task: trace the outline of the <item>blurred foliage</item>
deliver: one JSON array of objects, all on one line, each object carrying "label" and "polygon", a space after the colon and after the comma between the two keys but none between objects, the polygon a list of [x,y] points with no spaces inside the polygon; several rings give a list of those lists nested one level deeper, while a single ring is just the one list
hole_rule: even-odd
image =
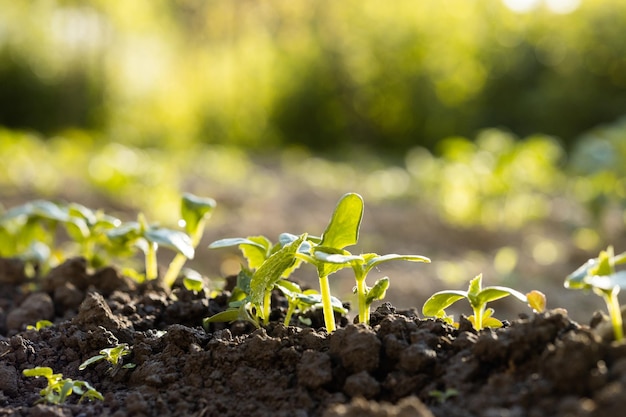
[{"label": "blurred foliage", "polygon": [[[94,129],[104,134],[98,137],[135,146],[186,146],[199,142],[243,146],[258,150],[289,144],[303,144],[318,151],[357,146],[404,151],[418,145],[434,151],[440,138],[458,135],[471,139],[482,128],[503,126],[522,138],[540,132],[561,138],[568,147],[579,133],[622,116],[626,103],[626,2],[619,0],[582,0],[577,8],[538,7],[525,13],[515,12],[499,0],[394,1],[392,5],[369,1],[270,2],[182,0],[137,0],[130,2],[52,0],[0,1],[0,124],[13,128],[34,129],[50,137],[67,128]],[[550,0],[547,5],[576,4],[574,0]],[[521,2],[506,0],[510,6]]]}]

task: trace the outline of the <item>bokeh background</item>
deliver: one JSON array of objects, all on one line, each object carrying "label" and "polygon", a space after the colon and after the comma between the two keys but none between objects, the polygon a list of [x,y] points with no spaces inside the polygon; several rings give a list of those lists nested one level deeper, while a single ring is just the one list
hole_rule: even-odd
[{"label": "bokeh background", "polygon": [[[431,257],[433,264],[387,264],[371,275],[390,275],[389,300],[399,307],[419,307],[433,291],[445,288],[464,289],[470,279],[482,271],[485,283],[508,285],[524,291],[537,288],[548,295],[548,307],[566,307],[574,318],[587,322],[591,311],[604,308],[601,298],[563,289],[563,277],[608,245],[625,251],[626,155],[626,3],[621,0],[396,0],[392,2],[361,1],[137,0],[118,2],[98,0],[0,0],[0,211],[33,199],[78,202],[132,220],[140,210],[152,221],[176,227],[181,192],[216,198],[218,205],[192,266],[212,279],[237,271],[240,261],[237,252],[209,251],[205,245],[218,238],[264,234],[274,241],[281,232],[321,234],[339,197],[346,192],[360,192],[367,205],[357,252],[416,253]],[[349,300],[353,283],[340,273],[332,282],[334,294]],[[504,302],[495,306],[507,319],[525,307]],[[304,268],[299,273],[305,282],[312,278]]]}]

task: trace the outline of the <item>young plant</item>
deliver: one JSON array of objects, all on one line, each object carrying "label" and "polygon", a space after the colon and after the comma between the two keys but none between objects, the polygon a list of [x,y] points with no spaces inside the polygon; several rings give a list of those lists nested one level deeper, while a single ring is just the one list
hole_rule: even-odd
[{"label": "young plant", "polygon": [[622,316],[618,296],[620,289],[626,288],[626,271],[616,271],[615,265],[626,264],[626,252],[616,256],[615,257],[613,248],[609,247],[606,251],[602,251],[597,258],[589,260],[566,278],[564,285],[566,288],[575,289],[590,290],[602,297],[606,304],[610,316],[616,342],[620,341],[624,338]]},{"label": "young plant", "polygon": [[27,325],[27,330],[32,330],[39,331],[42,329],[53,326],[54,325],[51,321],[47,320],[38,320],[35,325]]},{"label": "young plant", "polygon": [[363,213],[363,200],[360,195],[353,193],[347,193],[339,201],[328,225],[317,245],[311,247],[309,251],[303,251],[296,254],[298,258],[314,265],[318,273],[325,325],[328,332],[333,332],[336,328],[328,276],[350,265],[354,261],[366,262],[362,257],[353,255],[343,249],[348,246],[354,245],[358,242],[359,231]]},{"label": "young plant", "polygon": [[133,369],[136,365],[132,363],[123,364],[123,357],[130,354],[131,350],[126,342],[110,348],[106,348],[99,351],[99,355],[94,356],[86,360],[79,366],[79,370],[84,370],[88,366],[99,361],[104,360],[111,364],[111,368],[109,368],[109,372],[113,375],[119,371],[119,369]]},{"label": "young plant", "polygon": [[[191,246],[195,249],[199,243],[203,235],[206,222],[212,213],[216,206],[215,200],[211,198],[202,198],[186,192],[182,197],[181,202],[181,219],[178,224],[185,229],[186,232],[191,239]],[[185,263],[188,258],[183,252],[178,252],[172,260],[164,277],[164,282],[168,289],[172,287]]]},{"label": "young plant", "polygon": [[91,400],[92,399],[104,400],[103,395],[99,392],[87,382],[83,381],[77,381],[67,378],[63,378],[63,374],[55,374],[51,368],[47,367],[37,367],[23,370],[23,374],[28,377],[45,377],[47,381],[47,386],[40,391],[41,399],[37,402],[45,402],[51,404],[59,405],[64,403],[69,395],[75,393],[81,396],[79,402],[85,399]]},{"label": "young plant", "polygon": [[401,260],[413,262],[421,262],[430,263],[430,259],[420,255],[400,255],[396,254],[378,255],[374,253],[363,254],[358,258],[353,260],[351,264],[355,274],[356,284],[356,291],[358,299],[359,321],[361,323],[369,324],[370,312],[370,305],[374,301],[383,299],[386,291],[389,285],[389,279],[386,277],[376,281],[373,287],[368,288],[365,281],[369,272],[379,264],[393,260]]},{"label": "young plant", "polygon": [[135,246],[140,248],[143,252],[145,256],[146,279],[151,280],[156,279],[158,275],[157,250],[160,245],[168,247],[182,254],[189,259],[193,259],[195,251],[190,237],[185,233],[181,231],[153,226],[148,224],[143,214],[139,213],[137,222],[127,222],[118,227],[107,232],[107,236],[112,243],[120,248],[120,250],[129,249]]},{"label": "young plant", "polygon": [[465,299],[469,302],[474,314],[468,318],[476,330],[480,330],[486,327],[502,327],[502,322],[492,316],[493,312],[492,308],[486,309],[487,303],[493,301],[512,295],[519,300],[527,304],[536,311],[542,311],[545,307],[545,296],[541,293],[537,291],[533,291],[525,295],[520,292],[510,288],[501,286],[491,286],[482,288],[482,274],[480,274],[470,281],[468,291],[446,290],[438,292],[433,295],[427,300],[423,306],[422,312],[424,316],[441,318],[450,322],[452,321],[445,312],[445,309],[460,299]]}]

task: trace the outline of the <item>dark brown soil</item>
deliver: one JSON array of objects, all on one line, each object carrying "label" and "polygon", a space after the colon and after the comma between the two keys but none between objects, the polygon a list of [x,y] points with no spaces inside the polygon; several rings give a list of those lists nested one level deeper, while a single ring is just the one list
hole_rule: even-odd
[{"label": "dark brown soil", "polygon": [[[153,282],[139,286],[110,267],[89,274],[82,259],[71,259],[42,278],[35,287],[24,275],[21,262],[0,258],[0,415],[33,416],[279,416],[312,417],[316,416],[533,417],[622,417],[626,408],[626,344],[612,343],[601,336],[604,322],[596,317],[594,329],[569,320],[566,310],[553,310],[543,314],[521,317],[501,329],[477,332],[462,318],[460,330],[438,321],[420,319],[415,310],[397,311],[389,304],[382,304],[372,315],[372,326],[345,324],[330,336],[323,330],[271,324],[267,329],[256,329],[241,323],[218,325],[206,332],[201,325],[202,319],[226,308],[227,294],[213,299],[177,287],[170,293]],[[106,399],[78,404],[74,395],[63,406],[35,405],[45,381],[22,376],[23,369],[46,365],[68,378],[89,381]],[[134,369],[120,369],[112,375],[109,364],[102,361],[79,372],[79,364],[104,348],[127,342],[133,349],[125,362],[137,364]],[[42,318],[54,321],[55,325],[38,331],[24,329]],[[277,295],[275,316],[280,316],[281,300]]]}]

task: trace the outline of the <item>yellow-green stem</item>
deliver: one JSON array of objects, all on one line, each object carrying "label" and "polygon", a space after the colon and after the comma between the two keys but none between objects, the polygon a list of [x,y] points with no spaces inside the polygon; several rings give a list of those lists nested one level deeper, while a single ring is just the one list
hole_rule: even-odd
[{"label": "yellow-green stem", "polygon": [[158,267],[156,254],[158,245],[156,243],[148,242],[148,247],[145,255],[146,263],[146,280],[152,280],[158,278]]},{"label": "yellow-green stem", "polygon": [[328,332],[332,332],[336,330],[335,322],[334,318],[334,314],[332,306],[331,296],[329,283],[328,276],[324,276],[319,278],[320,286],[320,291],[322,298],[323,307],[323,311],[325,326]]},{"label": "yellow-green stem", "polygon": [[607,305],[608,310],[610,314],[612,326],[614,331],[615,339],[616,341],[620,341],[624,338],[623,331],[623,325],[621,311],[617,294],[618,292],[614,290],[607,294],[606,294],[604,298]]},{"label": "yellow-green stem", "polygon": [[263,324],[268,326],[269,322],[269,318],[271,310],[271,290],[267,290],[265,293],[264,297],[263,306]]},{"label": "yellow-green stem", "polygon": [[477,308],[473,308],[474,314],[474,327],[477,331],[482,329],[483,327],[483,322],[484,306],[482,306]]},{"label": "yellow-green stem", "polygon": [[366,303],[366,291],[365,280],[364,279],[360,280],[357,280],[358,310],[359,308],[359,323],[369,324],[369,316],[370,311],[369,307]]},{"label": "yellow-green stem", "polygon": [[292,317],[295,310],[296,304],[295,302],[291,301],[289,304],[288,311],[287,309],[286,315],[284,320],[284,324],[285,326],[289,326]]}]

